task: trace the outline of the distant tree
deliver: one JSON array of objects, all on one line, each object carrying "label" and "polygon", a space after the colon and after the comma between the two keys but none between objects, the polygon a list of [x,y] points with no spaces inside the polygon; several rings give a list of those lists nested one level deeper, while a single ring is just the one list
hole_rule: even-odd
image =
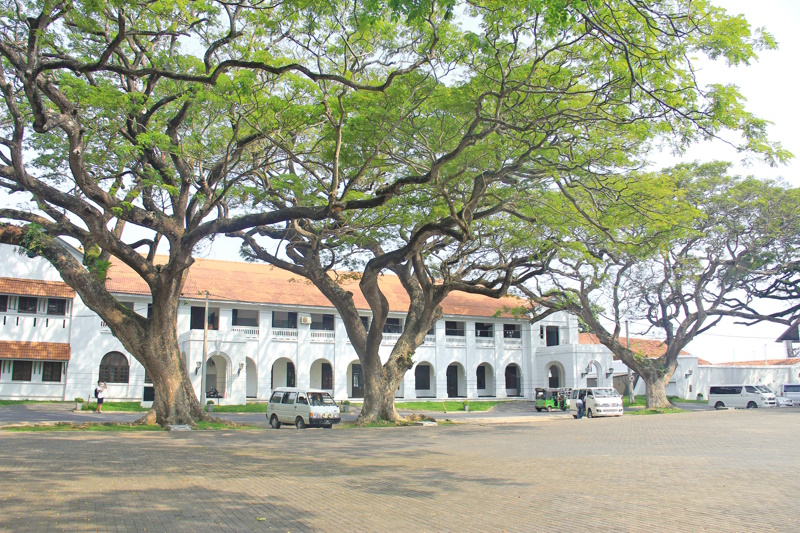
[{"label": "distant tree", "polygon": [[[726,163],[680,165],[657,176],[634,180],[620,180],[617,196],[590,196],[585,190],[570,194],[577,222],[565,240],[569,243],[546,279],[521,288],[537,308],[537,318],[565,310],[581,318],[599,340],[646,381],[647,407],[668,407],[665,388],[676,368],[678,355],[693,338],[717,325],[724,316],[789,323],[790,317],[756,311],[754,283],[797,261],[800,248],[800,190],[777,183],[749,178],[728,177]],[[667,349],[659,358],[649,358],[626,348],[620,327],[626,318],[649,323],[648,332],[661,334]],[[584,209],[602,211],[602,216],[587,219],[577,214]],[[630,190],[630,183],[638,183],[639,189]],[[606,312],[598,312],[597,303],[601,303]]]}]

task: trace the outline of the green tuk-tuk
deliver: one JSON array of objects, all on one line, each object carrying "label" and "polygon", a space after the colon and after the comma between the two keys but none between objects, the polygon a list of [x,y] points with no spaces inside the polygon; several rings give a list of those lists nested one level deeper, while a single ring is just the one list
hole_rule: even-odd
[{"label": "green tuk-tuk", "polygon": [[536,411],[540,412],[543,410],[549,411],[557,410],[566,411],[569,407],[568,397],[570,389],[564,388],[536,388]]}]

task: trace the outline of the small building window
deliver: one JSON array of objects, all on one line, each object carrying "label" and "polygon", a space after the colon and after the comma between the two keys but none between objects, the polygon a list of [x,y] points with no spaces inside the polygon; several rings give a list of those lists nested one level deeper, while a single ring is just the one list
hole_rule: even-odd
[{"label": "small building window", "polygon": [[387,318],[383,328],[383,333],[402,333],[403,329],[402,324],[402,320],[399,318]]},{"label": "small building window", "polygon": [[48,298],[47,303],[47,314],[57,316],[64,316],[66,313],[66,299]]},{"label": "small building window", "polygon": [[365,330],[369,331],[369,324],[370,320],[369,317],[364,316],[360,316],[360,319]]},{"label": "small building window", "polygon": [[12,381],[26,381],[30,382],[32,378],[32,373],[33,361],[22,361],[16,360],[13,361],[12,376]]},{"label": "small building window", "polygon": [[20,296],[18,299],[18,313],[28,313],[32,314],[37,312],[38,298],[34,297],[30,297]]},{"label": "small building window", "polygon": [[415,390],[430,390],[430,366],[426,364],[427,365],[417,365],[415,372]]},{"label": "small building window", "polygon": [[555,346],[559,345],[559,330],[558,326],[546,326],[545,332],[546,338],[546,346]]},{"label": "small building window", "polygon": [[310,315],[312,321],[310,327],[311,330],[334,331],[334,315],[330,314],[317,314],[313,313]]},{"label": "small building window", "polygon": [[521,338],[521,328],[519,324],[503,324],[503,334],[504,338],[508,338],[517,339]]},{"label": "small building window", "polygon": [[129,383],[129,366],[128,359],[122,354],[118,352],[110,352],[104,356],[101,362],[99,370],[99,380],[108,383]]},{"label": "small building window", "polygon": [[0,312],[6,312],[8,309],[8,296],[6,295],[0,295]]},{"label": "small building window", "polygon": [[273,318],[272,327],[282,329],[297,329],[297,312],[285,312],[273,311]]},{"label": "small building window", "polygon": [[[190,329],[197,330],[203,330],[204,326],[205,306],[193,306],[191,309]],[[208,330],[219,330],[219,308],[209,308],[208,313]]]},{"label": "small building window", "polygon": [[456,336],[465,337],[465,322],[449,321],[445,321],[445,330],[446,336]]},{"label": "small building window", "polygon": [[251,327],[257,328],[259,326],[258,311],[254,310],[246,310],[232,309],[232,326]]},{"label": "small building window", "polygon": [[42,370],[42,382],[61,382],[62,374],[63,362],[44,362]]},{"label": "small building window", "polygon": [[489,323],[475,323],[475,333],[476,337],[481,338],[490,338],[494,337],[493,324]]}]

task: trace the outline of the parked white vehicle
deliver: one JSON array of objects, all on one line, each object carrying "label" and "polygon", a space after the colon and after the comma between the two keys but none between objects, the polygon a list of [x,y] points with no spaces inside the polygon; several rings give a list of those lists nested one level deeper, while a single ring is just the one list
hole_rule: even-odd
[{"label": "parked white vehicle", "polygon": [[726,407],[731,408],[742,408],[775,407],[776,403],[775,394],[770,391],[766,386],[760,385],[751,385],[737,384],[735,385],[713,385],[709,387],[708,405],[718,409]]},{"label": "parked white vehicle", "polygon": [[622,416],[623,412],[622,399],[615,388],[576,388],[571,390],[570,413],[577,419],[577,399],[579,398],[583,400],[585,415],[589,418],[601,416]]},{"label": "parked white vehicle", "polygon": [[299,388],[281,387],[274,390],[270,398],[266,415],[272,428],[277,429],[283,424],[294,424],[299,430],[308,427],[319,427],[330,428],[341,420],[339,407],[327,391],[322,390]]},{"label": "parked white vehicle", "polygon": [[793,407],[794,404],[792,399],[787,398],[779,396],[776,396],[776,406],[779,407]]},{"label": "parked white vehicle", "polygon": [[800,384],[783,384],[778,387],[777,396],[792,400],[794,406],[800,405]]}]

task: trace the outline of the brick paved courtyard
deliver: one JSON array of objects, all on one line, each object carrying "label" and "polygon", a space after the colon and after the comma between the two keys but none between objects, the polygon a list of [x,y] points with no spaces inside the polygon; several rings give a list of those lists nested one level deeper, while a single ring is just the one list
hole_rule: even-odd
[{"label": "brick paved courtyard", "polygon": [[[109,433],[0,433],[0,529],[18,531],[458,531],[794,531],[798,528],[800,408],[750,411],[710,412],[576,421],[562,416],[428,428],[307,430],[286,429],[251,432]],[[654,472],[652,484],[644,478]]]}]

